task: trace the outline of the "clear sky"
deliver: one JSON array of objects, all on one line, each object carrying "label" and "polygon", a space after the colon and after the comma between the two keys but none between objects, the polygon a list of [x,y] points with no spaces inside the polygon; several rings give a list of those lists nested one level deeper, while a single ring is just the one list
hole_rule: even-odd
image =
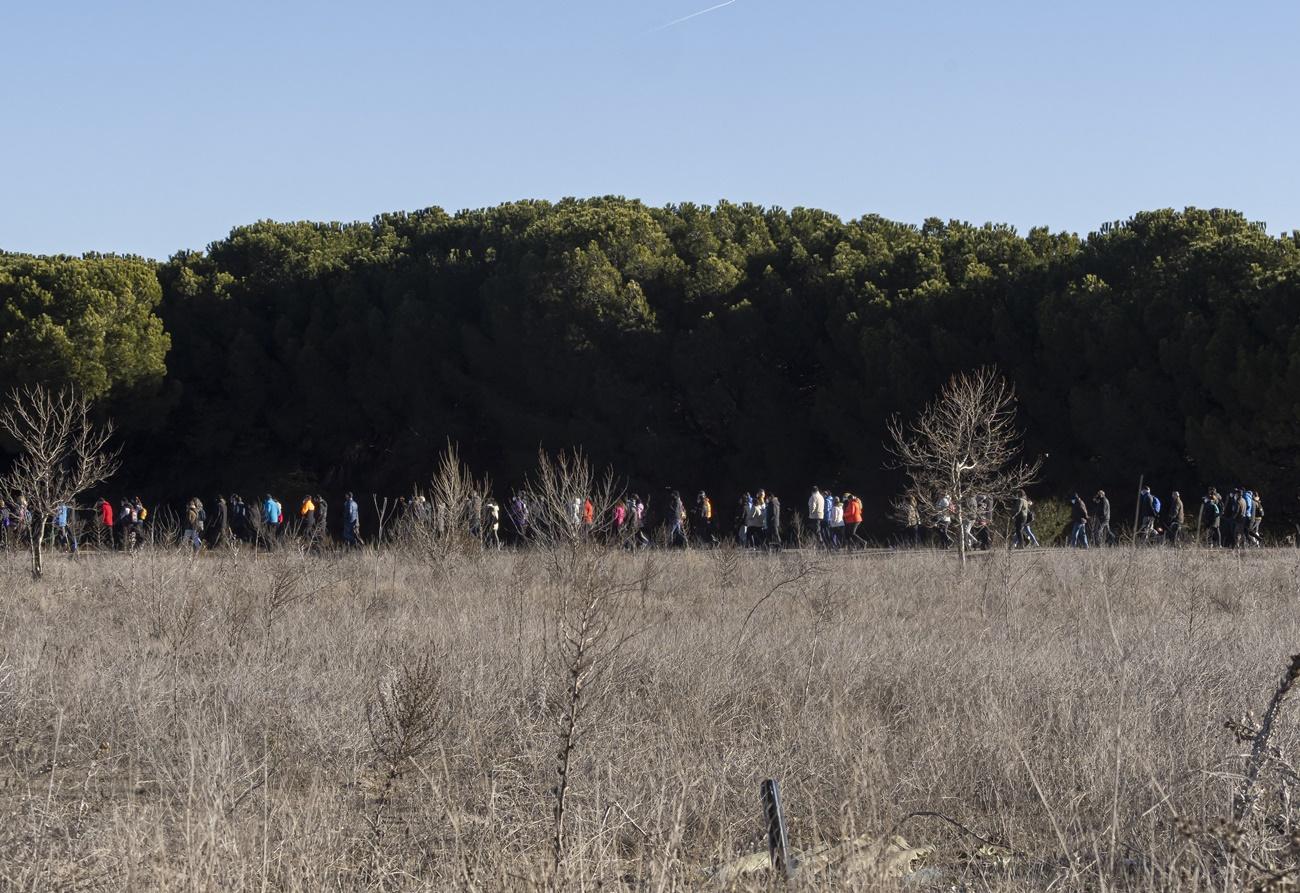
[{"label": "clear sky", "polygon": [[254,0],[196,3],[189,0],[11,0],[1,14],[0,249],[38,252],[129,252],[161,257],[222,238],[233,226],[261,219],[367,220],[379,212],[439,205],[452,211],[516,199],[621,194],[655,203],[728,200],[825,208],[847,218],[873,212],[914,223],[931,216],[1086,231],[1139,210],[1190,205],[1237,208],[1276,232],[1300,228],[1300,4],[1293,0],[1095,0],[1089,3],[1024,0],[889,2],[882,0],[739,0],[664,28],[721,0],[426,0]]}]

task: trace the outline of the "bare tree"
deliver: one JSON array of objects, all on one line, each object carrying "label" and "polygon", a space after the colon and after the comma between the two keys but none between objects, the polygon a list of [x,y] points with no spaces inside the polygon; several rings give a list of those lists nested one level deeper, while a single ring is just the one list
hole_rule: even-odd
[{"label": "bare tree", "polygon": [[959,554],[964,563],[967,553],[965,524],[970,514],[968,499],[991,499],[994,505],[1011,503],[1020,490],[1034,481],[1042,460],[1025,463],[1018,460],[1021,449],[1020,434],[1015,425],[1015,395],[1013,387],[994,370],[986,368],[953,376],[934,401],[925,407],[916,419],[906,426],[895,416],[889,423],[892,452],[909,477],[909,492],[923,513],[929,510],[932,521],[939,512],[936,501],[946,495],[951,502],[947,510],[956,518]]},{"label": "bare tree", "polygon": [[42,554],[43,537],[51,517],[63,506],[72,509],[78,496],[108,478],[118,467],[118,451],[107,446],[113,430],[111,422],[98,426],[91,420],[89,401],[70,390],[53,391],[40,384],[14,391],[0,413],[0,430],[17,444],[18,455],[8,473],[0,478],[0,491],[15,501],[25,499],[31,515],[30,532],[33,577],[39,579],[43,573]]}]

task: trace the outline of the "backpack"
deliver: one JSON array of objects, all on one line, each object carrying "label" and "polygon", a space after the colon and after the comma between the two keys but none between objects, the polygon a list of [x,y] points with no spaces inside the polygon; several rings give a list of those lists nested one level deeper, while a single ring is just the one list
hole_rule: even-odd
[{"label": "backpack", "polygon": [[1207,503],[1208,514],[1212,518],[1218,517],[1221,513],[1221,509],[1218,502],[1212,500]]},{"label": "backpack", "polygon": [[1152,493],[1151,498],[1152,506],[1154,513],[1159,514],[1162,508],[1160,500]]}]

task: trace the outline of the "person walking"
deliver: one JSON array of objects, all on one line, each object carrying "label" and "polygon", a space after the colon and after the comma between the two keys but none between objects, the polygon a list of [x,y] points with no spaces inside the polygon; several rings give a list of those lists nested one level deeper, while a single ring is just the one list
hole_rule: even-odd
[{"label": "person walking", "polygon": [[854,494],[847,492],[843,495],[844,511],[845,541],[850,550],[856,549],[865,550],[867,542],[857,534],[863,519],[862,512],[863,508],[861,500]]},{"label": "person walking", "polygon": [[1156,535],[1155,524],[1161,509],[1159,501],[1152,493],[1149,486],[1144,486],[1140,489],[1138,504],[1138,526],[1135,534],[1139,542],[1147,543]]},{"label": "person walking", "polygon": [[208,542],[211,548],[215,548],[227,545],[230,539],[229,510],[225,498],[219,493],[213,500],[213,513],[207,524],[208,532]]},{"label": "person walking", "polygon": [[274,545],[278,522],[278,504],[268,492],[264,498],[261,506],[262,538],[266,547],[270,548]]},{"label": "person walking", "polygon": [[910,538],[910,543],[913,548],[919,549],[922,545],[924,537],[924,532],[916,496],[911,494],[907,500],[905,512],[905,519],[907,534]]},{"label": "person walking", "polygon": [[315,507],[315,516],[313,548],[318,550],[322,544],[328,544],[330,540],[328,529],[328,504],[322,495],[318,494],[313,499]]},{"label": "person walking", "polygon": [[54,540],[56,545],[67,550],[70,554],[74,555],[78,553],[78,540],[75,528],[75,511],[72,505],[68,503],[63,503],[56,508],[53,519],[54,529]]},{"label": "person walking", "polygon": [[1016,509],[1012,519],[1012,536],[1009,546],[1018,549],[1023,549],[1027,544],[1026,530],[1029,524],[1030,507],[1031,503],[1024,489],[1019,489],[1017,496]]},{"label": "person walking", "polygon": [[1239,504],[1238,491],[1234,488],[1221,499],[1221,520],[1220,535],[1224,547],[1235,548]]},{"label": "person walking", "polygon": [[346,547],[351,548],[357,548],[361,545],[359,523],[359,508],[351,492],[347,492],[344,497],[343,510],[343,540]]},{"label": "person walking", "polygon": [[747,508],[745,522],[745,544],[747,548],[756,549],[761,548],[766,524],[766,515],[765,494],[764,490],[759,490]]},{"label": "person walking", "polygon": [[1072,528],[1070,534],[1069,545],[1076,548],[1089,549],[1087,530],[1089,515],[1087,508],[1083,500],[1075,492],[1070,499]]},{"label": "person walking", "polygon": [[770,551],[781,551],[782,541],[780,532],[781,522],[781,502],[775,493],[767,495],[765,509],[765,546]]},{"label": "person walking", "polygon": [[102,547],[106,545],[111,550],[114,545],[114,534],[115,526],[113,506],[109,501],[101,497],[96,504],[96,547]]},{"label": "person walking", "polygon": [[1235,548],[1243,548],[1247,546],[1247,533],[1249,525],[1250,506],[1246,500],[1244,488],[1239,487],[1235,491],[1235,501],[1233,517],[1234,521],[1233,539]]},{"label": "person walking", "polygon": [[1250,491],[1253,498],[1253,509],[1247,534],[1253,545],[1258,546],[1262,546],[1261,528],[1264,515],[1264,510],[1261,496],[1257,493]]},{"label": "person walking", "polygon": [[303,497],[298,511],[299,533],[309,544],[313,539],[316,520],[316,508],[312,495],[308,494]]},{"label": "person walking", "polygon": [[825,499],[819,487],[814,486],[808,501],[808,521],[814,535],[819,543],[823,545],[827,544],[825,521]]},{"label": "person walking", "polygon": [[1217,547],[1222,547],[1223,543],[1221,532],[1222,508],[1219,495],[1214,487],[1210,487],[1202,502],[1200,517],[1205,530],[1204,541],[1207,545],[1212,544]]},{"label": "person walking", "polygon": [[484,516],[483,522],[484,542],[485,546],[497,550],[501,548],[499,533],[500,519],[500,507],[494,497],[488,495],[483,504]]},{"label": "person walking", "polygon": [[1169,546],[1177,546],[1180,533],[1185,523],[1185,509],[1179,491],[1171,491],[1169,504],[1167,509],[1166,526],[1166,540]]},{"label": "person walking", "polygon": [[830,497],[829,539],[831,548],[837,550],[843,546],[845,525],[843,501],[838,497]]},{"label": "person walking", "polygon": [[694,506],[692,522],[694,536],[698,544],[704,546],[716,545],[717,541],[712,534],[713,509],[712,502],[705,491],[701,490],[698,494]]},{"label": "person walking", "polygon": [[948,493],[941,493],[936,501],[935,506],[936,529],[939,540],[940,548],[949,549],[953,544],[951,531],[953,502]]},{"label": "person walking", "polygon": [[149,517],[149,513],[140,496],[137,495],[132,502],[132,511],[134,531],[137,546],[144,542],[146,523]]},{"label": "person walking", "polygon": [[507,513],[511,524],[513,538],[516,546],[526,543],[529,536],[529,507],[522,493],[516,491],[509,504]]},{"label": "person walking", "polygon": [[687,534],[686,529],[687,515],[684,503],[678,490],[671,490],[669,496],[667,510],[669,525],[669,546],[685,548],[687,544]]},{"label": "person walking", "polygon": [[1111,527],[1111,504],[1104,491],[1099,489],[1092,500],[1092,510],[1090,515],[1093,527],[1093,533],[1092,540],[1099,546],[1107,546],[1112,544],[1113,535]]},{"label": "person walking", "polygon": [[183,535],[183,542],[191,547],[191,555],[197,555],[203,544],[204,525],[206,516],[202,503],[197,497],[193,497],[187,504],[186,511],[186,525]]}]

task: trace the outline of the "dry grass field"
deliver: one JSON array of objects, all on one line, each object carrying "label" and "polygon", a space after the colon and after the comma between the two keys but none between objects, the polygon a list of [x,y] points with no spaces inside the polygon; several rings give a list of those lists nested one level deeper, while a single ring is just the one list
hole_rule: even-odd
[{"label": "dry grass field", "polygon": [[[1238,554],[1117,550],[984,555],[963,570],[953,556],[688,553],[355,554],[306,558],[296,553],[50,557],[46,579],[33,584],[23,555],[0,556],[0,875],[5,889],[363,890],[776,888],[771,876],[724,866],[766,848],[758,791],[763,778],[780,779],[791,844],[805,861],[793,887],[940,890],[1229,890],[1294,881],[1286,759],[1300,719],[1279,709],[1271,741],[1257,756],[1259,798],[1240,827],[1227,826],[1253,743],[1236,740],[1224,721],[1264,711],[1300,641],[1300,554],[1290,551]],[[560,866],[554,867],[559,756],[567,753]]]}]

